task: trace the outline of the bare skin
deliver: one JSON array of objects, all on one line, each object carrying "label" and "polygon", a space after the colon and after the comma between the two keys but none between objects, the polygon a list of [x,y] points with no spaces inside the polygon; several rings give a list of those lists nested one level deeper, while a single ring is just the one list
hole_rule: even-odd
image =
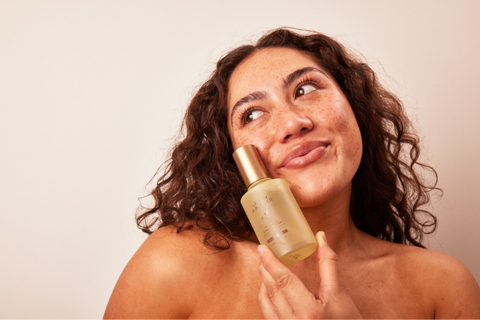
[{"label": "bare skin", "polygon": [[[230,250],[214,254],[202,245],[201,231],[189,231],[178,235],[169,226],[156,232],[147,239],[126,267],[114,290],[105,313],[104,318],[265,318],[256,299],[261,286],[259,271],[260,261],[256,243],[248,241],[234,244]],[[407,246],[394,244],[374,238],[359,232],[363,248],[356,254],[338,254],[339,273],[345,288],[363,318],[480,318],[480,290],[470,272],[456,259],[434,251]],[[319,280],[317,256],[313,255],[290,268],[312,294],[318,290]]]},{"label": "bare skin", "polygon": [[[258,51],[243,61],[232,74],[229,85],[229,131],[234,147],[253,143],[259,152],[271,177],[286,179],[319,243],[317,253],[287,269],[264,245],[259,248],[256,240],[232,243],[231,249],[216,253],[204,247],[202,230],[193,230],[177,234],[172,227],[161,228],[149,237],[127,265],[113,292],[105,313],[105,318],[373,318],[480,318],[480,288],[467,268],[454,258],[434,251],[387,242],[368,235],[356,228],[350,217],[350,199],[353,176],[358,168],[362,153],[361,135],[350,105],[334,80],[306,54],[287,48],[271,48]],[[304,148],[306,152],[289,157],[296,148]],[[320,141],[323,149],[313,151],[309,149]]]}]

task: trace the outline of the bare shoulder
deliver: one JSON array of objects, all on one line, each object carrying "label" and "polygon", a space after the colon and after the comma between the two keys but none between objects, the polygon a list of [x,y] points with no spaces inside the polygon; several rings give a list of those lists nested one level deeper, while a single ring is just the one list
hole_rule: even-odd
[{"label": "bare shoulder", "polygon": [[480,318],[480,288],[472,274],[465,265],[458,260],[450,256],[440,252],[416,247],[394,244],[393,247],[396,256],[395,260],[401,274],[415,282],[417,288],[419,288],[428,295],[433,304],[435,318]]},{"label": "bare shoulder", "polygon": [[[104,318],[189,318],[193,304],[195,286],[198,281],[193,281],[193,277],[206,277],[209,273],[203,268],[206,258],[213,253],[203,245],[203,238],[199,231],[191,230],[178,233],[174,227],[165,227],[154,232],[146,239],[131,259],[120,276],[111,296],[105,312]],[[215,264],[209,264],[213,271]]]},{"label": "bare shoulder", "polygon": [[240,318],[258,317],[259,312],[256,305],[256,295],[250,295],[252,291],[256,292],[256,275],[259,261],[255,244],[247,242],[233,242],[228,250],[216,251],[207,248],[203,242],[205,233],[197,229],[177,233],[175,227],[165,227],[156,231],[147,238],[126,266],[113,291],[103,318],[226,318],[234,316]]},{"label": "bare shoulder", "polygon": [[174,228],[166,227],[158,230],[148,237],[133,256],[123,271],[114,289],[104,314],[104,318],[188,318],[188,299],[176,299],[180,296],[177,288],[182,284],[174,284],[179,279],[185,279],[185,275],[182,276],[183,264],[189,263],[190,259],[184,259],[185,255],[193,258],[199,254],[199,240],[196,234],[186,232],[177,234]]}]

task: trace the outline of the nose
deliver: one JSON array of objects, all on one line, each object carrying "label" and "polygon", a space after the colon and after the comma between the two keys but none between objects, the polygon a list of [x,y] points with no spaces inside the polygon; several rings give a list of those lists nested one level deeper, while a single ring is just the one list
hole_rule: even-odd
[{"label": "nose", "polygon": [[280,142],[286,142],[297,137],[300,137],[308,132],[313,129],[313,124],[312,120],[294,106],[290,106],[282,109],[279,113],[279,120],[277,126],[276,139]]}]

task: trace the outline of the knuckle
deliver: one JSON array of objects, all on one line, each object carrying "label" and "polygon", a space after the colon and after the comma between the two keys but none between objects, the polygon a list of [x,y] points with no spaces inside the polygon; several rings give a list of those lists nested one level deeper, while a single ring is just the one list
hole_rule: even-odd
[{"label": "knuckle", "polygon": [[276,286],[270,286],[266,287],[266,289],[267,293],[270,298],[274,298],[278,293],[279,292],[279,288]]},{"label": "knuckle", "polygon": [[277,282],[278,286],[282,289],[288,287],[291,282],[292,279],[290,274],[286,273],[280,273],[277,278]]},{"label": "knuckle", "polygon": [[337,262],[338,264],[338,258],[336,253],[332,250],[330,251],[325,253],[319,260],[330,261],[336,264]]},{"label": "knuckle", "polygon": [[338,262],[338,258],[336,253],[332,250],[328,251],[326,257],[331,260],[335,262]]}]

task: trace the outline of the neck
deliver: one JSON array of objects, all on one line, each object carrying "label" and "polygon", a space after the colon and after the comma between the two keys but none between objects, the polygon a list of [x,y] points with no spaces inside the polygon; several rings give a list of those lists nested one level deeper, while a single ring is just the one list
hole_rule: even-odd
[{"label": "neck", "polygon": [[315,234],[320,231],[324,231],[330,246],[338,255],[341,255],[348,252],[356,242],[362,232],[356,228],[351,218],[350,209],[351,187],[348,187],[334,198],[329,200],[328,202],[315,207],[302,208],[303,213],[313,232]]}]

